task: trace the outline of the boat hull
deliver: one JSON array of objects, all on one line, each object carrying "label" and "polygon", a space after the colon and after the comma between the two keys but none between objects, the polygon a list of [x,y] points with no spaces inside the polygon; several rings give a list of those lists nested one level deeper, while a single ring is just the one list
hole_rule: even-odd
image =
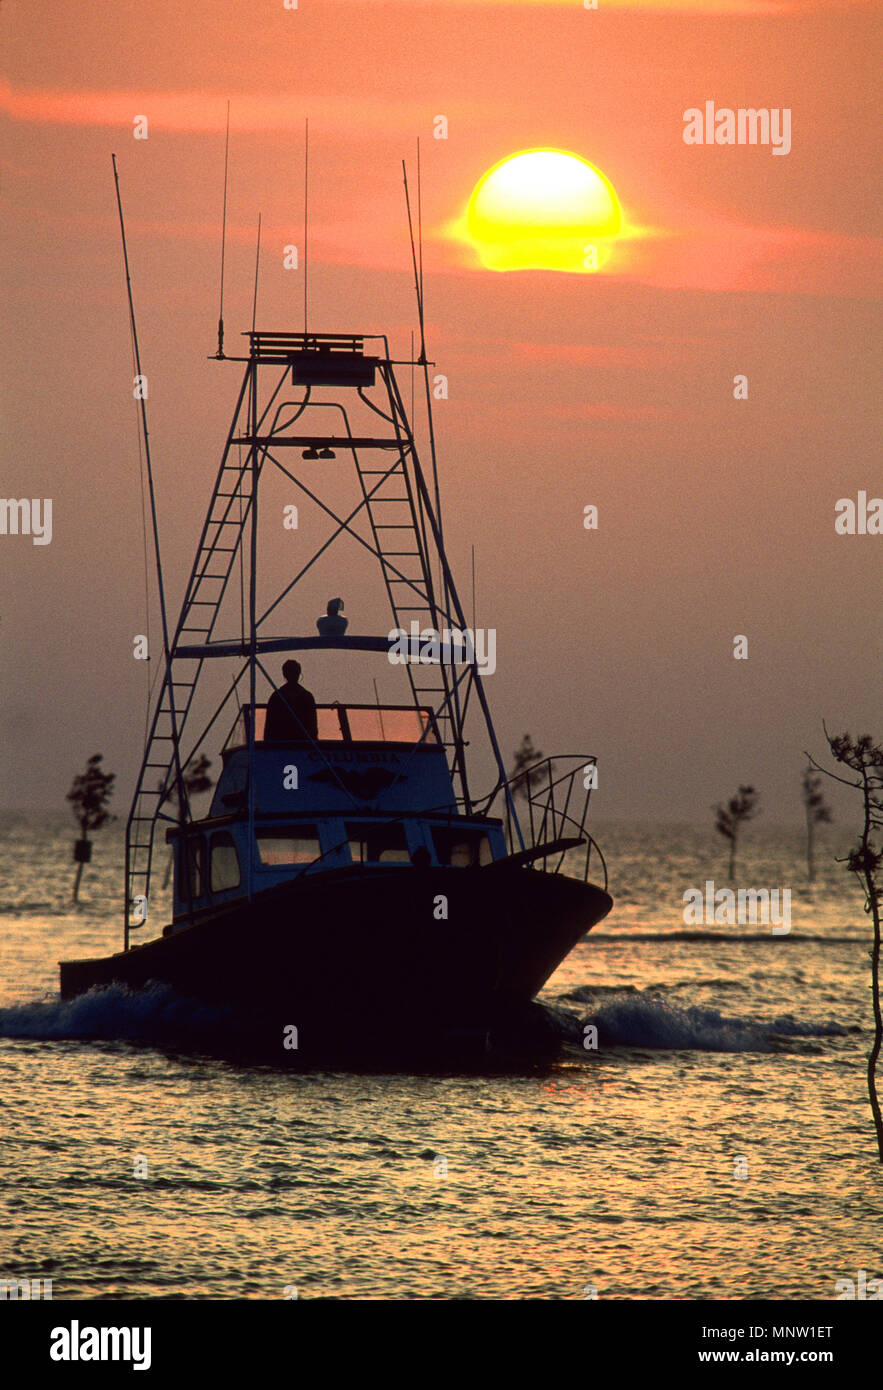
[{"label": "boat hull", "polygon": [[458,1031],[478,1035],[531,1000],[583,934],[609,913],[613,899],[593,884],[503,863],[483,869],[347,870],[306,877],[220,909],[188,926],[108,958],[60,963],[61,997],[69,1000],[95,987],[121,985],[136,991],[154,983],[170,987],[177,995],[249,1012],[261,1046],[282,1049],[285,1028],[295,1027],[300,1056],[385,1042],[416,1052],[440,1035]]}]

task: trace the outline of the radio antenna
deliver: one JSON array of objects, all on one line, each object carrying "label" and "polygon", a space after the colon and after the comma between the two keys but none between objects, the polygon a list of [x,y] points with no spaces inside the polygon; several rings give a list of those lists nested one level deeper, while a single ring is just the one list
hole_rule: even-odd
[{"label": "radio antenna", "polygon": [[307,116],[305,120],[305,137],[304,192],[304,333],[305,339],[307,334],[308,306],[308,184],[309,162],[309,121]]},{"label": "radio antenna", "polygon": [[220,279],[220,293],[218,335],[218,350],[216,355],[219,360],[224,357],[223,345],[224,335],[223,306],[225,267],[225,251],[229,150],[230,116],[230,102],[228,98],[227,104],[224,173],[222,225]]},{"label": "radio antenna", "polygon": [[255,332],[258,295],[258,282],[261,240],[261,221],[262,215],[259,213],[258,221],[256,255],[253,305],[252,334]]},{"label": "radio antenna", "polygon": [[417,193],[418,227],[419,273],[419,288],[421,323],[421,348],[422,356],[421,361],[425,362],[425,341],[423,330],[424,283],[423,272],[423,247],[422,224],[422,193],[421,170],[420,139],[418,135],[416,142],[417,152]]}]

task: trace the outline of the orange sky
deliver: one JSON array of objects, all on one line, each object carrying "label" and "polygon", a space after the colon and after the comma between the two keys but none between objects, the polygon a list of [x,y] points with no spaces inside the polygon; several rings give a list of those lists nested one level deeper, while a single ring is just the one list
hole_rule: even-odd
[{"label": "orange sky", "polygon": [[[400,166],[421,137],[429,347],[451,385],[437,418],[452,557],[462,568],[476,544],[483,623],[498,627],[498,669],[490,688],[505,748],[529,728],[544,750],[587,746],[609,771],[599,813],[704,818],[709,804],[748,779],[765,791],[770,814],[795,819],[801,748],[820,748],[821,722],[880,730],[880,575],[883,539],[834,537],[834,501],[861,488],[883,495],[875,432],[880,251],[875,42],[880,26],[868,4],[615,4],[341,0],[260,3],[8,0],[0,15],[6,71],[2,156],[6,307],[3,326],[4,496],[53,496],[56,534],[47,548],[0,536],[2,679],[6,804],[60,805],[76,765],[99,746],[129,793],[143,711],[142,681],[129,652],[144,606],[130,356],[109,152],[118,154],[144,359],[151,374],[150,418],[174,609],[225,431],[235,381],[204,358],[214,348],[225,103],[231,101],[227,339],[250,323],[255,224],[262,213],[261,322],[298,328],[302,282],[282,267],[282,248],[301,236],[304,117],[310,116],[312,322],[333,331],[387,330],[403,355],[414,320]],[[508,152],[545,145],[577,151],[611,178],[630,224],[644,229],[599,276],[488,272],[443,230],[461,212],[478,177]],[[689,147],[682,139],[684,109],[704,104],[791,109],[792,151],[782,158],[761,147]],[[752,637],[749,662],[732,662],[732,634]],[[600,532],[582,531],[583,504],[601,506]],[[749,375],[749,401],[732,400],[734,373]],[[133,140],[133,117],[148,116],[149,139]],[[877,610],[862,624],[854,617],[873,591]],[[448,117],[448,139],[432,139],[436,115]]]}]

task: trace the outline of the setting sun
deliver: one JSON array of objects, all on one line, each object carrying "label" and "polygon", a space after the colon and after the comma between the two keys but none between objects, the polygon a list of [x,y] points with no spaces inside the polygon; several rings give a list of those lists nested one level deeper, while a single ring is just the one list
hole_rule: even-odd
[{"label": "setting sun", "polygon": [[582,273],[598,270],[609,258],[611,244],[622,229],[622,212],[614,187],[601,171],[577,154],[552,149],[536,149],[516,153],[495,164],[477,183],[468,202],[463,230],[486,268],[498,271],[540,269]]}]

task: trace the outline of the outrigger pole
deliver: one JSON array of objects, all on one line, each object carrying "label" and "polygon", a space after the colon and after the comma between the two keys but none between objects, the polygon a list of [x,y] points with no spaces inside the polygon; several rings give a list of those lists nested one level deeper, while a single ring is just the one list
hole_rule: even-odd
[{"label": "outrigger pole", "polygon": [[[111,154],[121,233],[133,348],[139,391],[141,421],[144,444],[160,609],[166,681],[168,685],[169,705],[180,825],[182,829],[186,820],[183,776],[181,767],[173,687],[170,676],[170,647],[155,494],[143,381],[128,257],[122,202],[115,154]],[[130,905],[127,900],[125,914],[125,943],[128,950],[129,912]]]},{"label": "outrigger pole", "polygon": [[417,147],[418,173],[418,217],[419,267],[415,242],[406,165],[404,159],[402,163],[405,194],[420,336],[420,355],[417,363],[423,367],[427,404],[429,445],[432,467],[436,514],[440,533],[443,537],[437,457],[435,441],[425,336],[422,242],[422,212],[420,191],[420,159],[418,138]]},{"label": "outrigger pole", "polygon": [[[404,189],[420,336],[420,354],[417,363],[422,366],[425,387],[429,445],[432,470],[436,526],[438,534],[436,540],[439,556],[444,556],[442,519],[437,457],[431,399],[428,363],[426,352],[423,280],[422,228],[422,208],[420,188],[420,150],[418,137],[417,146],[418,186],[418,241],[416,246],[415,241],[406,163],[402,161]],[[452,707],[453,723],[458,733],[455,756],[467,805],[470,805],[462,732],[463,720],[460,704],[459,682],[452,680],[448,700]],[[450,607],[450,589],[446,564],[440,564],[442,592],[443,612],[448,615]],[[447,696],[448,681],[443,671],[442,678]],[[409,427],[413,438],[416,421],[412,420]],[[431,505],[426,509],[431,513]]]},{"label": "outrigger pole", "polygon": [[[406,165],[402,160],[404,186],[420,334],[420,355],[417,363],[423,367],[428,425],[428,437],[433,476],[435,516],[431,504],[426,507],[438,552],[441,558],[444,613],[449,615],[452,592],[461,626],[465,627],[465,615],[454,587],[445,553],[437,458],[428,363],[426,352],[423,282],[422,225],[422,199],[420,179],[420,143],[417,139],[419,263],[415,242]],[[473,676],[493,752],[505,791],[506,802],[516,830],[521,848],[525,848],[519,820],[506,776],[505,769],[480,676],[476,667]],[[457,751],[462,783],[468,807],[470,801],[466,781],[464,749],[462,740],[463,716],[460,706],[459,683],[453,680],[450,698],[454,708],[456,725],[459,732]],[[474,559],[473,555],[473,591],[474,587]],[[413,436],[414,421],[410,428]]]}]

